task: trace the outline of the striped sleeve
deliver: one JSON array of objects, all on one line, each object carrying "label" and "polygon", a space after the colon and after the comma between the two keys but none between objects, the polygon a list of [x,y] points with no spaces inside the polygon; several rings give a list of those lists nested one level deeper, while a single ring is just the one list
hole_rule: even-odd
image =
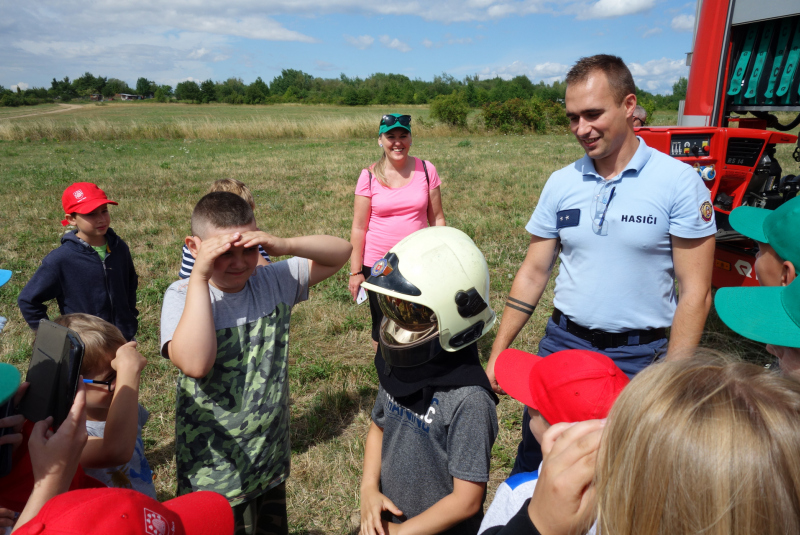
[{"label": "striped sleeve", "polygon": [[271,262],[270,256],[268,254],[262,247],[263,246],[259,245],[258,248],[260,254],[267,262]]},{"label": "striped sleeve", "polygon": [[179,278],[184,279],[189,278],[193,268],[195,261],[194,257],[191,254],[185,243],[182,250],[182,255],[181,266],[179,272]]}]

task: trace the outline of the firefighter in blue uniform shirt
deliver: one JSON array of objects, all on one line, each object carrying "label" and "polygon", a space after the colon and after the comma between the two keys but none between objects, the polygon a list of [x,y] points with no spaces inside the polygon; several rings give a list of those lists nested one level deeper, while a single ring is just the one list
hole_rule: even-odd
[{"label": "firefighter in blue uniform shirt", "polygon": [[[607,354],[630,378],[664,354],[668,360],[685,357],[699,341],[711,302],[711,279],[716,227],[708,190],[693,168],[649,147],[633,131],[633,113],[636,106],[635,86],[629,70],[618,56],[600,55],[580,59],[567,75],[566,108],[571,130],[587,154],[580,160],[550,175],[526,229],[532,235],[527,255],[513,282],[486,371],[495,391],[502,393],[494,374],[494,363],[500,352],[510,346],[538,304],[558,257],[561,261],[555,289],[553,313],[538,347],[540,357],[563,349],[588,349]],[[542,454],[529,430],[526,410],[523,423],[523,438],[512,474],[537,469]]]}]

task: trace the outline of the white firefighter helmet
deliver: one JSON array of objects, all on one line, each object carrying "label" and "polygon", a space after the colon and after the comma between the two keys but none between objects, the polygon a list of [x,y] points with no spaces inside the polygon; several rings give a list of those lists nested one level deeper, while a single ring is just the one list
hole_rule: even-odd
[{"label": "white firefighter helmet", "polygon": [[460,230],[450,227],[437,226],[420,230],[406,237],[391,249],[387,255],[374,264],[370,276],[361,286],[376,294],[384,315],[380,330],[380,340],[383,358],[389,365],[402,367],[419,365],[435,357],[441,350],[455,352],[475,342],[492,328],[496,317],[489,305],[489,277],[487,264],[483,255],[470,238]]}]

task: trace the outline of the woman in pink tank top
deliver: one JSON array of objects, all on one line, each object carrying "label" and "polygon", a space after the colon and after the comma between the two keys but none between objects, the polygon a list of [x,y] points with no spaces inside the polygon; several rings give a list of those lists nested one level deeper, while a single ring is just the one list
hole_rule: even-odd
[{"label": "woman in pink tank top", "polygon": [[[361,284],[369,274],[372,265],[381,258],[398,242],[412,233],[428,226],[445,226],[445,220],[442,207],[440,188],[441,181],[432,163],[408,155],[412,143],[411,128],[411,115],[389,114],[383,116],[380,123],[378,142],[383,151],[379,161],[361,172],[355,191],[354,214],[350,240],[353,247],[350,261],[349,290],[355,301]],[[371,293],[369,297],[372,322],[373,347],[377,349],[378,331],[383,315],[375,298]]]}]

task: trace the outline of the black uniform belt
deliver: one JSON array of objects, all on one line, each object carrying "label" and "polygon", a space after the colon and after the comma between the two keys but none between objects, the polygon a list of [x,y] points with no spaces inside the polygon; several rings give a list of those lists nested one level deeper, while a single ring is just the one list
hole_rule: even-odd
[{"label": "black uniform belt", "polygon": [[667,330],[662,328],[647,330],[634,330],[617,333],[613,333],[600,330],[595,330],[584,327],[577,324],[564,315],[560,310],[554,309],[552,316],[553,321],[558,325],[562,316],[563,316],[566,322],[566,331],[571,334],[591,343],[593,347],[600,349],[613,348],[635,344],[629,344],[629,336],[638,336],[638,345],[647,344],[665,338],[667,334]]}]

